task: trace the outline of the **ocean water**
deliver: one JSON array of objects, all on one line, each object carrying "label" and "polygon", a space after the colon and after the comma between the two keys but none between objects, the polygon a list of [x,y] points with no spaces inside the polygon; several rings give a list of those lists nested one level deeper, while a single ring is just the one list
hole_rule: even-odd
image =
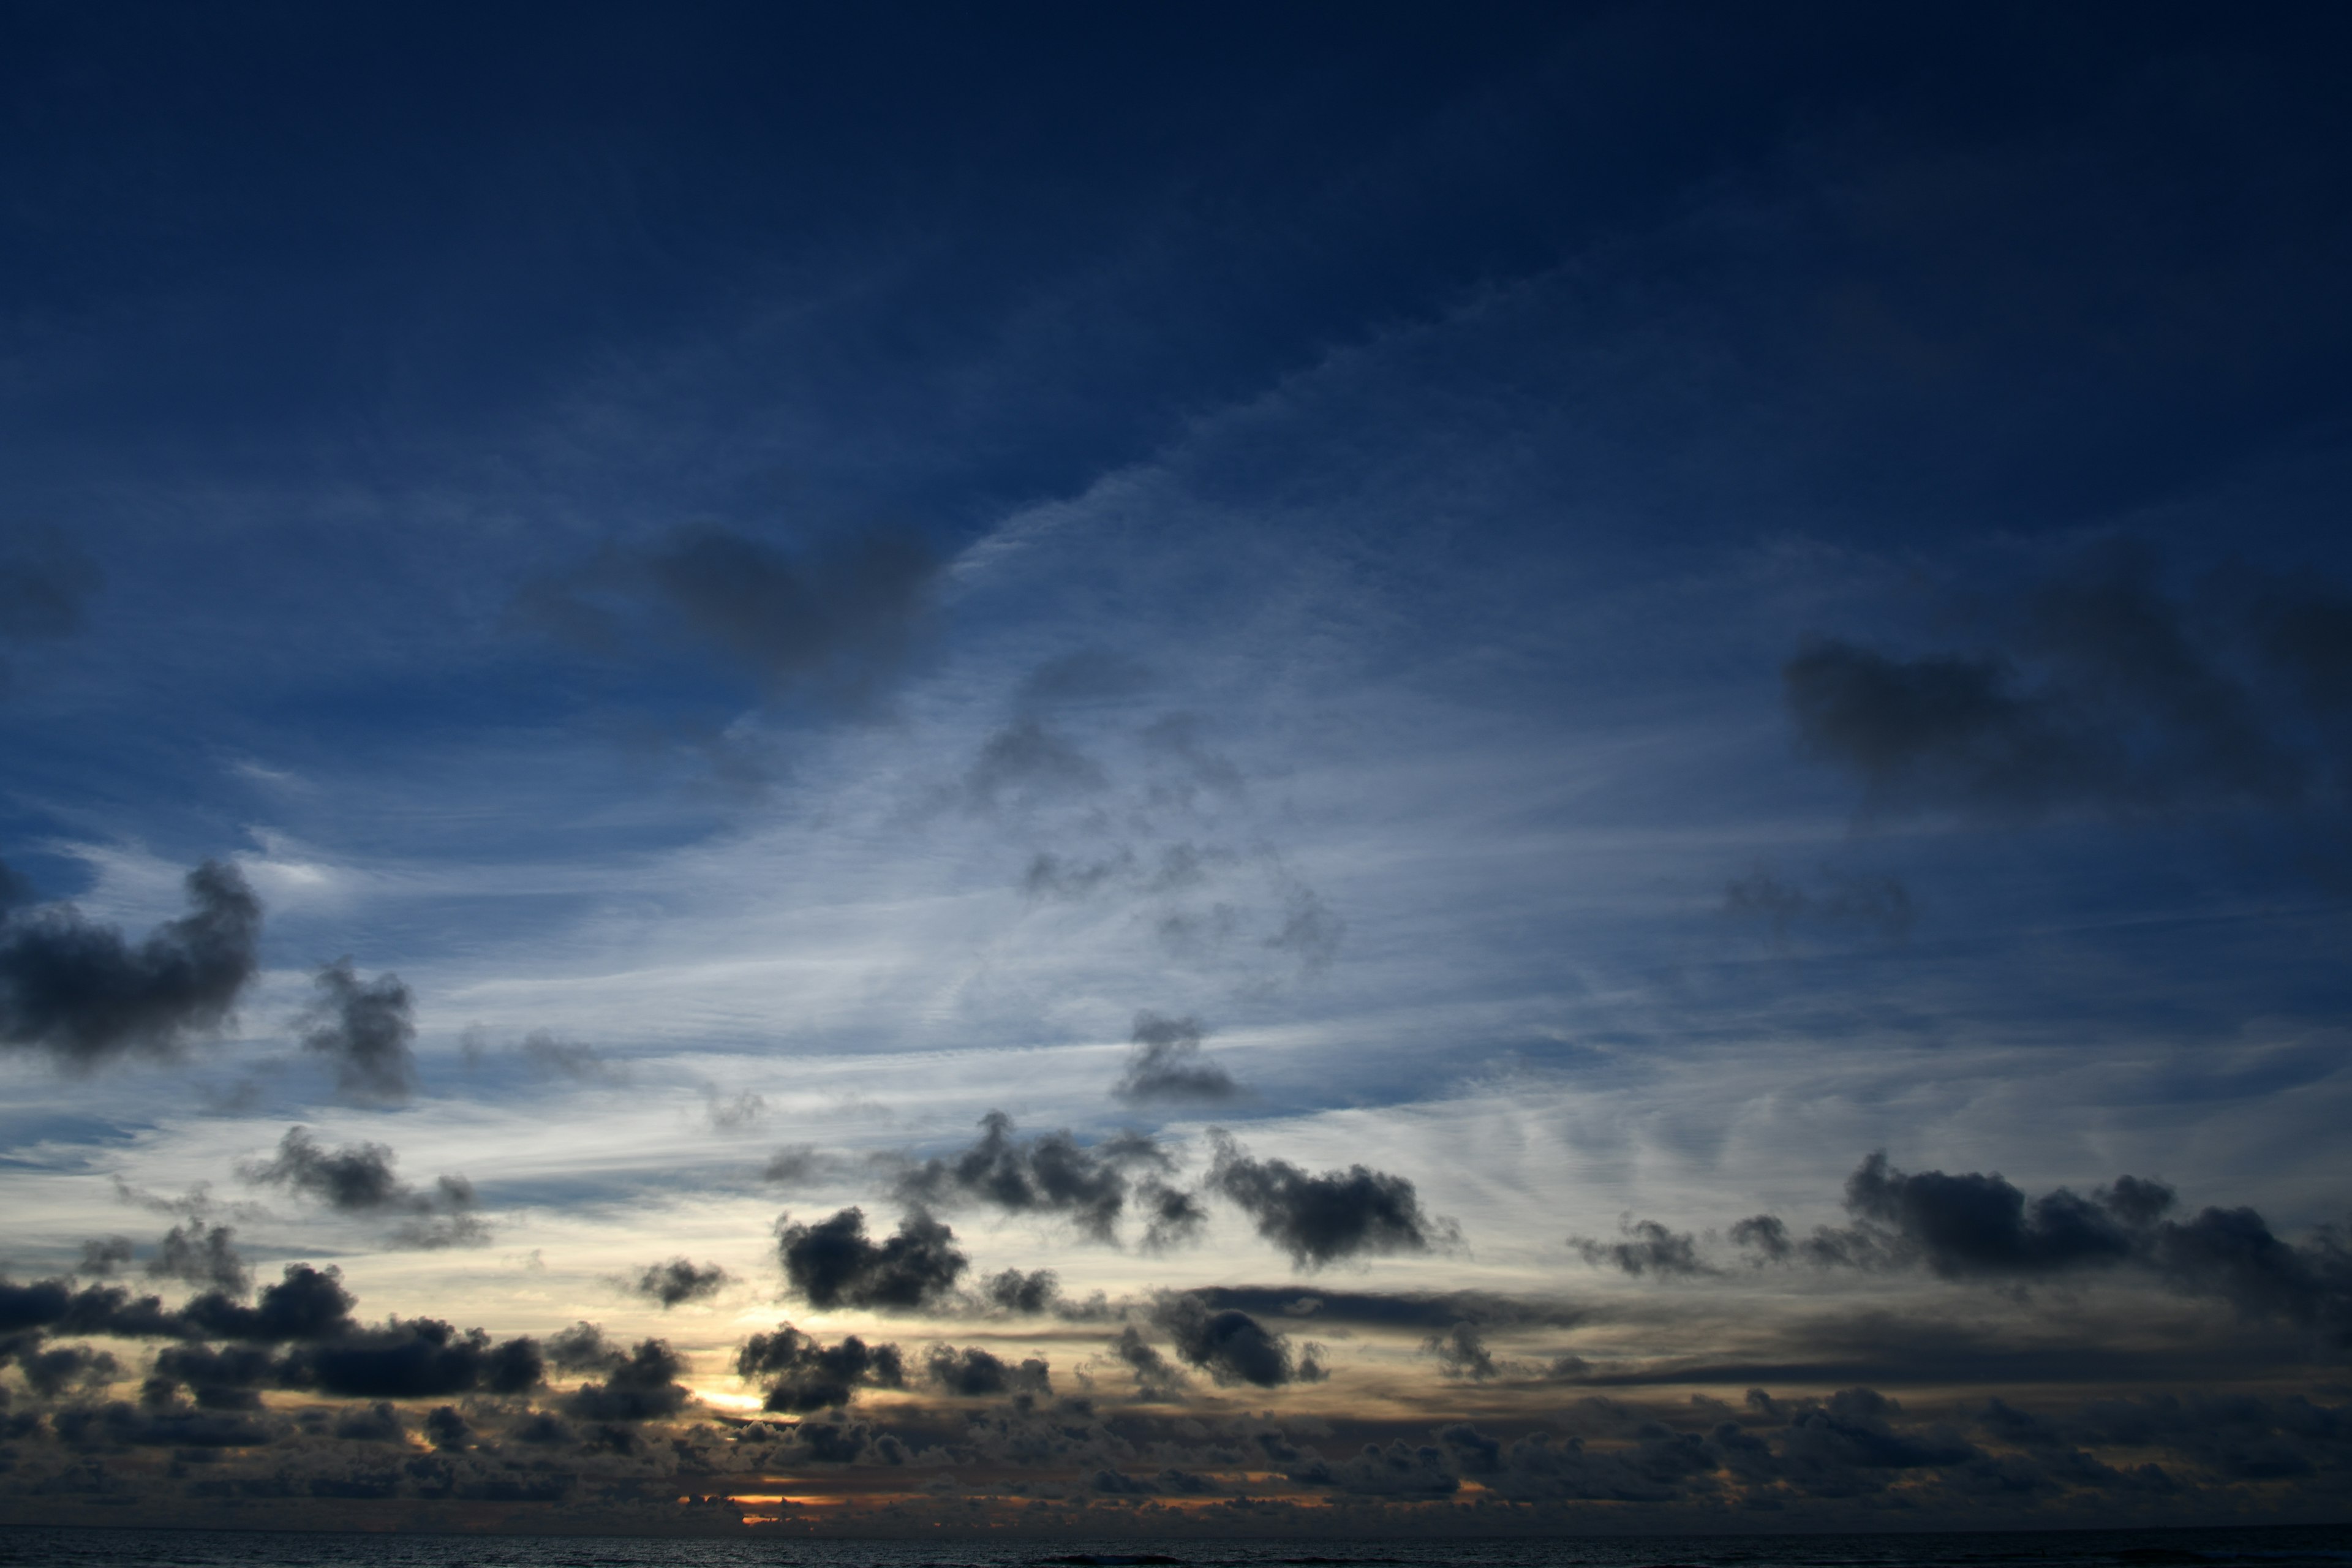
[{"label": "ocean water", "polygon": [[1094,1547],[1065,1541],[811,1541],[352,1534],[0,1527],[0,1563],[83,1568],[2193,1568],[2200,1563],[2252,1568],[2352,1568],[2352,1526],[1838,1535],[1715,1535],[1439,1541],[1127,1541]]}]

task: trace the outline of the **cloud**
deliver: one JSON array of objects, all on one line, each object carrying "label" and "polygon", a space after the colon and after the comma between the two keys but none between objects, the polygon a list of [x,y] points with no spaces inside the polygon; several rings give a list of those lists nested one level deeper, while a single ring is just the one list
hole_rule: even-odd
[{"label": "cloud", "polygon": [[517,606],[524,618],[572,645],[606,655],[641,654],[662,637],[682,636],[750,679],[771,702],[796,697],[861,705],[877,698],[904,668],[930,610],[940,560],[928,544],[912,533],[887,529],[841,533],[793,552],[727,528],[702,526],[677,529],[648,550],[609,548],[588,565],[527,591]]},{"label": "cloud", "polygon": [[851,1206],[811,1226],[780,1218],[778,1231],[780,1258],[790,1287],[820,1311],[854,1307],[883,1310],[913,1310],[934,1305],[950,1297],[970,1261],[954,1245],[954,1231],[919,1208],[903,1215],[896,1234],[878,1244],[867,1237],[862,1209]]},{"label": "cloud", "polygon": [[714,1297],[729,1281],[730,1276],[718,1265],[698,1266],[682,1257],[646,1267],[625,1286],[630,1291],[659,1304],[665,1310],[677,1305]]},{"label": "cloud", "polygon": [[1630,1276],[1693,1277],[1716,1272],[1698,1258],[1695,1236],[1672,1231],[1655,1220],[1621,1220],[1622,1239],[1609,1244],[1573,1235],[1567,1241],[1590,1267],[1611,1267]]},{"label": "cloud", "polygon": [[151,1276],[210,1287],[240,1297],[251,1289],[251,1272],[233,1247],[234,1229],[225,1226],[204,1226],[192,1219],[171,1228],[163,1237],[146,1272]]},{"label": "cloud", "polygon": [[1107,783],[1101,767],[1034,718],[1024,717],[991,734],[961,783],[966,807],[981,813],[994,810],[1007,795],[1034,797],[1100,790]]},{"label": "cloud", "polygon": [[830,1178],[844,1168],[844,1163],[837,1157],[820,1151],[813,1144],[803,1143],[780,1147],[762,1166],[762,1180],[784,1185],[812,1184]]},{"label": "cloud", "polygon": [[688,1370],[687,1363],[665,1341],[648,1337],[614,1364],[604,1381],[583,1384],[562,1402],[566,1413],[589,1421],[633,1424],[672,1416],[684,1407],[691,1394],[677,1380]]},{"label": "cloud", "polygon": [[135,1252],[134,1245],[128,1237],[113,1236],[106,1237],[84,1240],[82,1258],[75,1271],[86,1277],[101,1279],[110,1277],[132,1261]]},{"label": "cloud", "polygon": [[1050,1215],[1069,1219],[1084,1237],[1098,1242],[1113,1244],[1132,1188],[1128,1172],[1138,1167],[1167,1169],[1170,1156],[1151,1140],[1139,1134],[1119,1134],[1091,1146],[1080,1146],[1066,1129],[1020,1140],[1010,1116],[992,1110],[981,1119],[982,1136],[964,1151],[908,1166],[894,1183],[893,1194],[905,1203],[938,1206],[977,1202],[1011,1213]]},{"label": "cloud", "polygon": [[1984,652],[1895,656],[1832,637],[1809,637],[1782,668],[1787,707],[1803,751],[1855,776],[1872,810],[1950,808],[1990,817],[2025,818],[2078,806],[2128,816],[2193,808],[2283,810],[2320,804],[2338,806],[2346,734],[2329,720],[2343,708],[2352,600],[2295,583],[2218,574],[2180,596],[2167,590],[2154,552],[2122,541],[2091,552],[1999,609]]},{"label": "cloud", "polygon": [[1026,1273],[1016,1268],[1008,1268],[982,1281],[982,1297],[991,1306],[1021,1315],[1036,1315],[1049,1310],[1060,1298],[1059,1280],[1054,1269],[1041,1269]]},{"label": "cloud", "polygon": [[189,873],[184,884],[191,913],[160,927],[133,947],[117,928],[88,922],[68,905],[27,910],[0,910],[0,1044],[47,1049],[61,1066],[85,1070],[131,1052],[164,1058],[175,1054],[189,1036],[220,1028],[256,973],[262,907],[236,868],[209,860]]},{"label": "cloud", "polygon": [[372,982],[361,981],[348,955],[320,968],[314,976],[320,997],[307,1015],[302,1048],[326,1059],[335,1071],[339,1091],[352,1102],[373,1105],[404,1104],[415,1093],[416,1074],[412,1045],[415,1034],[411,991],[394,973],[383,973]]},{"label": "cloud", "polygon": [[754,1334],[738,1350],[736,1374],[749,1383],[769,1378],[763,1407],[771,1411],[799,1414],[847,1405],[861,1387],[898,1389],[905,1387],[905,1366],[899,1348],[893,1344],[870,1346],[854,1334],[829,1347],[788,1323],[782,1323],[773,1334]]},{"label": "cloud", "polygon": [[1184,1373],[1148,1342],[1136,1325],[1130,1323],[1123,1327],[1118,1336],[1109,1342],[1111,1352],[1129,1369],[1136,1384],[1135,1397],[1141,1401],[1161,1403],[1180,1400],[1190,1386]]},{"label": "cloud", "polygon": [[473,1188],[462,1176],[442,1175],[429,1193],[400,1180],[393,1170],[397,1157],[388,1145],[366,1142],[332,1150],[320,1145],[305,1126],[289,1127],[271,1159],[242,1161],[237,1168],[241,1179],[258,1184],[276,1185],[321,1202],[339,1213],[406,1216],[393,1235],[399,1245],[427,1249],[487,1242],[488,1228],[474,1212],[478,1200]]},{"label": "cloud", "polygon": [[1453,1222],[1424,1215],[1411,1181],[1360,1165],[1314,1175],[1278,1159],[1254,1160],[1227,1133],[1213,1131],[1216,1152],[1206,1185],[1250,1215],[1262,1236],[1287,1252],[1297,1267],[1311,1268],[1360,1255],[1426,1250],[1458,1240]]},{"label": "cloud", "polygon": [[1204,1058],[1202,1053],[1202,1026],[1192,1016],[1170,1018],[1147,1011],[1137,1014],[1131,1037],[1134,1047],[1124,1073],[1111,1091],[1115,1098],[1132,1103],[1220,1103],[1237,1099],[1243,1092],[1222,1064]]},{"label": "cloud", "polygon": [[959,1397],[986,1397],[1015,1393],[1048,1397],[1052,1393],[1047,1363],[1032,1357],[1013,1365],[977,1346],[960,1350],[950,1344],[934,1345],[926,1356],[925,1372],[929,1382]]},{"label": "cloud", "polygon": [[1457,1322],[1443,1334],[1431,1336],[1423,1342],[1422,1351],[1433,1358],[1445,1377],[1481,1382],[1500,1376],[1500,1368],[1475,1326],[1466,1322]]},{"label": "cloud", "polygon": [[1853,876],[1832,872],[1824,875],[1822,890],[1811,893],[1760,868],[1726,884],[1723,911],[1730,917],[1766,922],[1775,942],[1784,942],[1800,925],[1857,926],[1887,942],[1900,942],[1908,935],[1916,912],[1906,885],[1898,878]]},{"label": "cloud", "polygon": [[1233,1309],[1213,1310],[1196,1294],[1185,1293],[1164,1296],[1154,1309],[1153,1321],[1171,1336],[1179,1359],[1207,1373],[1220,1385],[1244,1384],[1270,1389],[1299,1380],[1286,1336],[1269,1331],[1247,1313]]},{"label": "cloud", "polygon": [[517,1048],[517,1054],[529,1068],[541,1078],[611,1085],[625,1084],[630,1077],[625,1067],[603,1057],[593,1047],[583,1042],[566,1041],[545,1030],[536,1030],[527,1034]]},{"label": "cloud", "polygon": [[[24,643],[62,639],[78,634],[83,628],[87,604],[104,580],[97,565],[61,532],[54,530],[24,530],[0,548],[0,641]],[[0,662],[0,692],[5,692],[11,676],[7,666]]]}]

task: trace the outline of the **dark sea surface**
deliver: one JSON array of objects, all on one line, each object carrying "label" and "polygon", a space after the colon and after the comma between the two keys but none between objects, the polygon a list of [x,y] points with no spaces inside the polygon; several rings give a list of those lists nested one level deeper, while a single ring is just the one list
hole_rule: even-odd
[{"label": "dark sea surface", "polygon": [[1142,1568],[1177,1563],[1191,1568],[2190,1568],[2199,1563],[2268,1568],[2307,1563],[2352,1568],[2352,1525],[2151,1531],[2089,1531],[1843,1535],[1718,1535],[1432,1541],[1127,1541],[1094,1547],[1065,1541],[808,1541],[294,1533],[0,1527],[0,1564],[71,1565],[75,1568]]}]

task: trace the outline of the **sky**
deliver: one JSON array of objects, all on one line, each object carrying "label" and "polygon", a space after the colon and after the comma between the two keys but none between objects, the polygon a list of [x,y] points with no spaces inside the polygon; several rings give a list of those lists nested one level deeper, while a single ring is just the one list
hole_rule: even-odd
[{"label": "sky", "polygon": [[9,4],[0,19],[0,1521],[431,1530],[1120,1535],[1910,1529],[2341,1520],[2352,1475],[2352,114],[2334,6],[449,6]]}]

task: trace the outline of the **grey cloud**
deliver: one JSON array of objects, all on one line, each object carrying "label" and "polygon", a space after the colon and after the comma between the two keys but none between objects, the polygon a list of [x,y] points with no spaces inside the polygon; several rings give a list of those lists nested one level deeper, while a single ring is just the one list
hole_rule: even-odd
[{"label": "grey cloud", "polygon": [[1423,1344],[1423,1352],[1433,1356],[1444,1376],[1482,1382],[1500,1376],[1501,1370],[1476,1328],[1468,1322],[1456,1322],[1444,1333],[1428,1338]]},{"label": "grey cloud", "polygon": [[612,1364],[604,1381],[583,1384],[562,1402],[565,1413],[588,1421],[633,1424],[671,1416],[682,1409],[691,1395],[677,1380],[688,1365],[665,1341],[649,1337]]},{"label": "grey cloud", "polygon": [[1112,1089],[1114,1097],[1131,1103],[1222,1103],[1238,1098],[1242,1091],[1223,1065],[1204,1058],[1201,1047],[1204,1031],[1198,1019],[1189,1016],[1171,1018],[1146,1010],[1136,1015],[1131,1036],[1133,1048],[1124,1073]]},{"label": "grey cloud", "polygon": [[1286,893],[1283,927],[1265,942],[1265,947],[1293,955],[1308,973],[1316,973],[1327,968],[1336,956],[1346,931],[1346,923],[1314,889],[1298,886]]},{"label": "grey cloud", "polygon": [[2345,735],[2325,721],[2341,707],[2352,612],[2339,594],[2267,583],[2250,595],[2226,576],[2210,579],[2184,596],[2168,592],[2152,552],[2121,543],[2097,550],[2023,595],[1992,630],[1993,650],[1900,658],[1835,638],[1810,638],[1782,669],[1786,699],[1802,748],[1857,777],[1872,808],[1947,807],[2013,818],[2080,805],[2128,814],[2195,808],[2284,809],[2336,801]]},{"label": "grey cloud", "polygon": [[83,1242],[82,1258],[75,1271],[90,1278],[108,1278],[118,1272],[133,1259],[135,1248],[130,1237],[119,1236],[89,1239]]},{"label": "grey cloud", "polygon": [[729,1281],[730,1276],[718,1265],[698,1266],[682,1257],[644,1268],[625,1287],[633,1293],[657,1303],[664,1309],[715,1296]]},{"label": "grey cloud", "polygon": [[146,1271],[152,1277],[176,1279],[215,1289],[240,1297],[251,1289],[251,1272],[233,1247],[234,1229],[225,1226],[204,1226],[193,1219],[172,1227],[163,1237]]},{"label": "grey cloud", "polygon": [[1695,1236],[1674,1232],[1654,1220],[1621,1221],[1622,1240],[1608,1243],[1572,1235],[1567,1242],[1589,1266],[1612,1268],[1630,1276],[1693,1277],[1716,1272],[1698,1258]]},{"label": "grey cloud", "polygon": [[1315,1268],[1359,1255],[1425,1250],[1457,1239],[1453,1222],[1424,1215],[1411,1181],[1359,1165],[1314,1175],[1278,1159],[1255,1160],[1222,1131],[1213,1134],[1217,1151],[1206,1184],[1249,1215],[1263,1237],[1285,1249],[1299,1268]]},{"label": "grey cloud", "polygon": [[829,1347],[786,1322],[772,1334],[753,1334],[737,1352],[737,1374],[748,1383],[769,1379],[764,1405],[770,1411],[802,1414],[847,1405],[860,1387],[903,1388],[906,1381],[903,1359],[897,1345],[868,1346],[854,1334]]},{"label": "grey cloud", "polygon": [[1140,1245],[1145,1252],[1163,1252],[1195,1241],[1207,1222],[1208,1213],[1194,1193],[1152,1179],[1140,1183],[1137,1190],[1139,1208],[1148,1219]]},{"label": "grey cloud", "polygon": [[415,1034],[411,991],[394,973],[383,973],[372,981],[362,981],[348,955],[320,968],[314,976],[320,997],[307,1015],[302,1048],[326,1059],[334,1069],[340,1092],[360,1104],[400,1104],[409,1100],[415,1089],[415,1062],[411,1045]]},{"label": "grey cloud", "polygon": [[904,1215],[895,1235],[878,1243],[867,1237],[863,1210],[851,1206],[813,1225],[780,1220],[778,1232],[780,1258],[790,1286],[820,1311],[846,1307],[887,1310],[914,1310],[937,1304],[950,1295],[970,1261],[954,1245],[953,1230],[919,1209]]},{"label": "grey cloud", "polygon": [[1180,1359],[1206,1372],[1219,1385],[1246,1384],[1261,1387],[1277,1387],[1297,1380],[1298,1373],[1286,1337],[1268,1330],[1246,1313],[1234,1309],[1213,1310],[1196,1294],[1164,1296],[1153,1310],[1153,1321],[1171,1336]]},{"label": "grey cloud", "polygon": [[[20,531],[0,548],[0,640],[16,643],[58,640],[76,635],[83,628],[87,604],[103,581],[98,567],[59,531],[37,529]],[[6,691],[11,673],[5,662],[0,662],[0,692]]]},{"label": "grey cloud", "polygon": [[1189,1384],[1183,1373],[1146,1340],[1139,1329],[1130,1322],[1110,1344],[1111,1352],[1129,1368],[1135,1381],[1137,1399],[1149,1402],[1169,1402],[1181,1398]]},{"label": "grey cloud", "polygon": [[1013,1364],[981,1348],[935,1344],[926,1357],[925,1369],[928,1381],[960,1397],[988,1397],[1009,1394],[1026,1394],[1042,1397],[1052,1394],[1047,1363],[1033,1357]]},{"label": "grey cloud", "polygon": [[982,1203],[1012,1213],[1044,1214],[1069,1219],[1088,1239],[1113,1244],[1133,1186],[1129,1173],[1136,1168],[1165,1168],[1169,1158],[1151,1139],[1127,1133],[1084,1147],[1066,1129],[1021,1140],[1010,1117],[993,1110],[982,1119],[982,1136],[963,1152],[908,1166],[894,1183],[894,1194],[905,1203],[942,1206],[961,1202]]},{"label": "grey cloud", "polygon": [[394,1173],[395,1153],[386,1145],[366,1142],[332,1150],[320,1144],[306,1126],[289,1128],[271,1159],[241,1162],[237,1173],[247,1182],[278,1186],[324,1203],[340,1213],[403,1216],[394,1237],[400,1245],[427,1249],[487,1242],[489,1230],[473,1211],[478,1202],[473,1187],[461,1176],[441,1175],[429,1194],[404,1182]]},{"label": "grey cloud", "polygon": [[1096,791],[1105,786],[1106,780],[1101,767],[1034,718],[1022,718],[988,737],[961,785],[966,805],[976,812],[996,809],[1007,795],[1027,797]]},{"label": "grey cloud", "polygon": [[837,1157],[820,1151],[813,1144],[801,1143],[784,1146],[777,1150],[761,1167],[762,1180],[783,1185],[813,1184],[834,1176],[844,1168],[844,1163]]},{"label": "grey cloud", "polygon": [[1230,796],[1240,795],[1244,786],[1240,770],[1227,758],[1209,749],[1202,742],[1208,727],[1202,716],[1189,711],[1166,714],[1144,728],[1140,736],[1147,750],[1175,767],[1178,776],[1173,785],[1160,784],[1152,791],[1156,799],[1189,807],[1202,787]]},{"label": "grey cloud", "polygon": [[1001,1310],[1023,1315],[1034,1315],[1048,1311],[1060,1298],[1058,1275],[1049,1268],[1025,1273],[1016,1268],[1009,1268],[984,1279],[981,1295],[987,1303]]},{"label": "grey cloud", "polygon": [[1097,860],[1075,860],[1046,851],[1036,852],[1023,877],[1023,889],[1031,898],[1083,899],[1115,879],[1125,876],[1134,868],[1132,852],[1122,850],[1118,854]]},{"label": "grey cloud", "polygon": [[237,869],[208,860],[185,878],[190,914],[162,925],[134,947],[117,928],[88,922],[68,906],[0,910],[0,1044],[46,1049],[61,1066],[84,1070],[130,1053],[170,1058],[191,1035],[215,1030],[224,1025],[256,971],[262,907]]},{"label": "grey cloud", "polygon": [[1214,1308],[1235,1308],[1258,1314],[1384,1329],[1446,1331],[1458,1322],[1496,1329],[1528,1327],[1567,1328],[1587,1322],[1591,1313],[1576,1303],[1555,1300],[1507,1297],[1475,1291],[1387,1293],[1302,1289],[1287,1286],[1202,1287],[1190,1292]]},{"label": "grey cloud", "polygon": [[1802,926],[1858,927],[1885,941],[1899,942],[1908,935],[1916,912],[1909,892],[1901,879],[1891,876],[1859,876],[1826,872],[1821,891],[1809,891],[1760,868],[1726,884],[1723,910],[1727,916],[1766,923],[1775,941],[1786,941],[1795,930]]},{"label": "grey cloud", "polygon": [[709,526],[679,529],[648,551],[609,549],[586,567],[529,590],[517,605],[524,617],[574,646],[614,656],[641,649],[663,632],[680,632],[754,681],[772,700],[797,695],[856,703],[872,700],[900,673],[931,610],[939,563],[936,553],[916,536],[891,529],[841,534],[793,553],[733,531]]},{"label": "grey cloud", "polygon": [[528,1034],[517,1048],[517,1056],[539,1077],[584,1083],[617,1085],[629,1081],[626,1068],[602,1056],[594,1047],[583,1042],[566,1041],[543,1029]]}]

